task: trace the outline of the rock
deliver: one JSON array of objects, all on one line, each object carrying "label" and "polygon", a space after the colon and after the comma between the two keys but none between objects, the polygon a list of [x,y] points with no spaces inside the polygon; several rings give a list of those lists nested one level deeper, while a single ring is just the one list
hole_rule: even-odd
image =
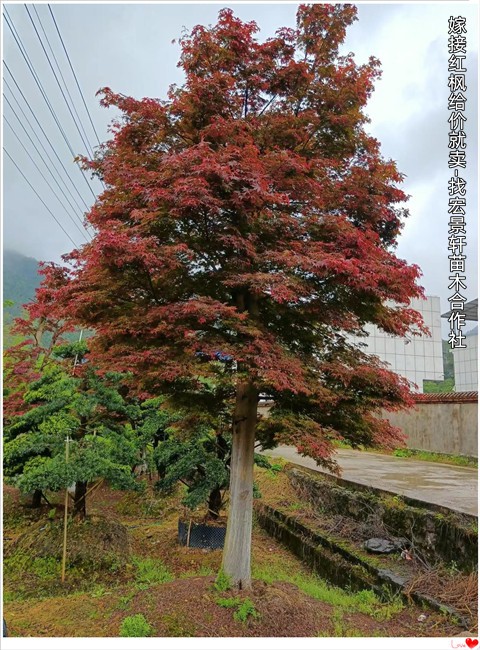
[{"label": "rock", "polygon": [[364,547],[368,552],[378,554],[388,554],[402,550],[403,545],[402,541],[394,540],[396,541],[379,538],[371,538],[364,542]]}]

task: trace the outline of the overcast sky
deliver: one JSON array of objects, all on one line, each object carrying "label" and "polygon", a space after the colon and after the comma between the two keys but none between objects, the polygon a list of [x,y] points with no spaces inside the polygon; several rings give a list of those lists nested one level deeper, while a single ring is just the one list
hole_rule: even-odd
[{"label": "overcast sky", "polygon": [[[441,296],[442,311],[447,309],[449,264],[447,256],[448,206],[448,119],[447,100],[448,16],[459,15],[467,17],[467,139],[468,167],[464,176],[467,180],[467,298],[477,298],[477,187],[478,5],[455,2],[413,4],[408,3],[358,4],[358,19],[348,31],[344,51],[352,51],[358,63],[365,62],[371,54],[380,59],[384,73],[366,110],[372,121],[368,128],[381,142],[384,156],[395,160],[406,178],[403,188],[411,197],[408,206],[411,213],[399,242],[397,255],[421,266],[426,294]],[[255,20],[261,29],[259,38],[271,37],[280,26],[295,26],[296,4],[219,4],[51,4],[53,12],[101,141],[108,137],[107,127],[114,113],[99,107],[95,92],[105,86],[134,97],[165,97],[169,84],[182,82],[182,73],[177,67],[180,46],[171,42],[186,28],[215,22],[219,9],[229,5],[243,20]],[[49,153],[56,180],[64,191],[63,178],[72,194],[66,194],[73,208],[60,196],[71,215],[70,219],[8,126],[4,121],[4,146],[75,243],[82,243],[81,226],[75,228],[75,213],[93,202],[93,195],[72,160],[72,156],[32,77],[5,20],[3,27],[3,57],[13,75],[3,71],[3,90],[42,155],[47,158],[21,111],[21,107]],[[3,178],[4,197],[3,210],[4,245],[38,259],[58,261],[73,245],[8,157],[4,155]],[[50,102],[75,153],[85,153],[85,148],[64,102],[24,5],[3,3]],[[48,50],[41,28],[45,30],[91,143],[96,141],[46,4],[27,5]],[[8,120],[58,195],[60,191],[48,173],[8,103],[4,100],[3,115]],[[35,116],[76,185],[74,189],[43,136]],[[15,80],[28,102],[29,109],[16,88]],[[100,190],[98,182],[91,184],[95,193]]]}]

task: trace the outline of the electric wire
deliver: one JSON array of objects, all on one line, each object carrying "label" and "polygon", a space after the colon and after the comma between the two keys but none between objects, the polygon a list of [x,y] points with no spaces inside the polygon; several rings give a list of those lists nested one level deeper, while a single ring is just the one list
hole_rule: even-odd
[{"label": "electric wire", "polygon": [[36,15],[43,34],[56,65],[66,91],[73,109],[78,120],[78,122],[86,139],[89,144],[93,156],[93,147],[87,135],[86,130],[76,108],[75,102],[73,100],[62,72],[61,67],[56,56],[47,33],[44,27],[40,16],[35,5],[32,6]]},{"label": "electric wire", "polygon": [[[70,142],[46,93],[27,52],[19,35],[9,15],[8,10],[4,8],[6,22],[23,57],[26,63],[28,68],[34,79],[46,104],[50,111],[66,143],[68,148],[74,159],[77,158]],[[90,191],[96,200],[96,196],[83,170],[79,164],[78,167]]]},{"label": "electric wire", "polygon": [[[83,214],[83,210],[79,204],[68,186],[65,182],[61,175],[61,173],[50,156],[45,146],[39,137],[15,96],[6,78],[4,78],[4,82],[23,117],[22,121],[17,112],[5,93],[3,93],[4,98],[10,107],[18,122],[24,131],[30,141],[38,153],[38,149],[32,139],[25,126],[24,121],[28,124],[33,134],[36,138],[45,155],[48,159],[51,166],[50,170],[53,176],[52,168],[56,173],[56,178],[61,181],[64,187],[64,192],[68,192],[77,209]],[[89,209],[85,204],[85,208]]]},{"label": "electric wire", "polygon": [[57,224],[72,243],[77,249],[79,248],[73,239],[65,229],[58,219],[55,216],[48,206],[43,200],[37,191],[30,182],[13,158],[9,153],[5,147],[2,147],[5,153],[22,176],[32,190],[53,218]]},{"label": "electric wire", "polygon": [[62,37],[56,20],[51,7],[50,4],[47,4],[48,8],[64,51],[81,97],[92,127],[96,137],[99,145],[101,144],[99,137],[96,130],[89,110],[82,91],[76,74],[72,64],[67,50]]},{"label": "electric wire", "polygon": [[36,25],[26,4],[24,6],[40,44],[45,55],[48,63],[56,81],[66,105],[72,119],[75,125],[89,158],[93,158],[93,152],[91,149],[90,145],[85,139],[71,108],[54,68],[49,55],[45,47]]},{"label": "electric wire", "polygon": [[[65,210],[67,214],[81,234],[88,240],[85,236],[85,234],[79,227],[75,219],[78,219],[83,227],[83,223],[76,213],[74,207],[65,194],[58,182],[55,176],[49,167],[42,155],[29,135],[26,131],[21,123],[19,124],[21,125],[43,163],[49,172],[64,198],[70,206],[73,211],[74,216],[72,217],[70,213],[51,186],[36,163],[32,156],[24,144],[13,126],[5,115],[4,116],[5,121],[10,128],[24,150],[56,197],[57,199]],[[13,108],[10,103],[7,97],[4,96],[6,101],[12,109]]]},{"label": "electric wire", "polygon": [[[54,147],[45,131],[39,121],[35,113],[16,80],[7,63],[3,61],[4,66],[10,75],[16,87],[32,115],[54,154],[68,177],[84,206],[88,210],[89,208],[83,197],[80,193],[75,182],[73,180],[58,154],[55,147]],[[12,93],[12,91],[8,84],[8,82],[4,77],[4,81]],[[19,104],[18,100],[16,100],[23,114],[25,115]]]}]

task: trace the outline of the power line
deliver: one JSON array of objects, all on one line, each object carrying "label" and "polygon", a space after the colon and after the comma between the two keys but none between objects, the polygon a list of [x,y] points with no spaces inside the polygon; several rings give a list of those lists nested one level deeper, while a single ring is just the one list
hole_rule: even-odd
[{"label": "power line", "polygon": [[62,80],[66,91],[71,103],[73,109],[77,118],[83,133],[89,144],[92,152],[92,158],[93,156],[93,148],[87,135],[81,119],[76,108],[75,102],[73,100],[69,91],[68,86],[64,78],[61,68],[47,34],[35,5],[32,5],[43,33],[51,53],[56,64],[57,68]]},{"label": "power line", "polygon": [[[23,125],[20,121],[13,107],[7,97],[4,95],[6,101],[17,118],[22,128],[26,134],[43,163],[51,175],[58,188],[73,211],[74,217],[73,219],[64,205],[51,187],[52,191],[64,208],[76,227],[78,228],[78,226],[74,219],[78,219],[83,226],[81,219],[77,215],[74,207],[59,184],[55,176]],[[47,183],[49,184],[36,164],[36,163],[30,153],[21,140],[15,129],[6,116],[4,114],[4,119],[25,151]],[[84,237],[84,233],[79,229],[79,230]]]},{"label": "power line", "polygon": [[85,108],[99,145],[101,144],[99,137],[96,130],[89,110],[79,83],[68,53],[52,10],[49,3],[48,8],[50,13],[58,35],[64,50],[78,89],[82,99]]},{"label": "power line", "polygon": [[73,244],[75,248],[79,248],[78,246],[59,221],[38,193],[22,171],[13,158],[9,153],[5,147],[3,147],[4,152],[9,158],[19,172],[40,201],[41,201],[44,206],[64,233]]},{"label": "power line", "polygon": [[[51,165],[50,170],[53,176],[51,169],[55,170],[57,177],[62,183],[64,187],[64,191],[68,192],[72,200],[75,204],[78,210],[83,214],[83,210],[77,201],[67,184],[66,184],[54,162],[47,151],[45,146],[39,137],[15,96],[6,78],[4,81],[12,97],[22,114],[23,118],[30,127],[38,142]],[[37,151],[38,152],[37,148],[26,128],[15,109],[10,102],[7,96],[3,93],[4,97],[25,133],[32,144]],[[85,203],[85,207],[88,209]]]},{"label": "power line", "polygon": [[[5,6],[4,10],[7,24],[22,55],[39,89],[41,94],[55,121],[74,159],[77,157],[66,134],[60,122],[56,113],[51,104],[35,69],[22,42],[22,40],[15,28],[6,8]],[[80,164],[78,167],[90,191],[95,199],[97,199]]]},{"label": "power line", "polygon": [[37,28],[28,8],[27,5],[23,5],[28,15],[46,58],[59,88],[68,110],[76,127],[88,155],[93,159],[93,152],[91,149],[90,145],[85,139],[78,125],[78,123],[69,104],[49,56],[47,52]]},{"label": "power line", "polygon": [[[16,80],[7,63],[3,61],[4,66],[10,75],[16,87],[44,136],[53,152],[69,179],[85,207],[87,211],[89,208],[79,191],[76,184],[71,177],[69,173],[59,156],[55,148],[48,137],[24,94]],[[12,93],[12,94],[24,116],[25,114],[18,101]],[[12,92],[11,88],[10,88],[6,79],[4,81]],[[26,118],[29,124],[31,125],[27,118]]]}]

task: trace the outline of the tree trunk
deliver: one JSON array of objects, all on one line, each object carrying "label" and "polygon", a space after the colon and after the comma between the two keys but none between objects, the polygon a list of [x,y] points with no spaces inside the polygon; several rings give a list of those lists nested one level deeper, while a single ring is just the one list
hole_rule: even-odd
[{"label": "tree trunk", "polygon": [[33,493],[32,498],[31,507],[34,508],[40,508],[41,504],[42,495],[42,491],[37,489],[35,489]]},{"label": "tree trunk", "polygon": [[222,503],[222,496],[220,488],[217,487],[211,492],[209,497],[208,504],[208,517],[215,520],[218,519]]},{"label": "tree trunk", "polygon": [[229,576],[234,586],[241,589],[251,589],[251,544],[252,522],[254,448],[257,414],[258,392],[250,382],[238,383],[234,416],[232,442],[232,453],[230,467],[230,504],[226,536],[223,554],[222,567],[225,574]]},{"label": "tree trunk", "polygon": [[87,490],[88,482],[77,481],[75,484],[75,489],[73,511],[73,516],[83,519],[86,517],[86,497],[85,497]]}]

